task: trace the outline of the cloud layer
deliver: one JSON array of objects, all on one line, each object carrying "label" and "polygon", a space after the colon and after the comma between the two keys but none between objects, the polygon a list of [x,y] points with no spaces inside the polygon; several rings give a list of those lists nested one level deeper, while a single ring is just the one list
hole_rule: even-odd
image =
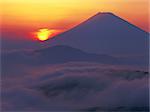
[{"label": "cloud layer", "polygon": [[26,72],[22,72],[22,74],[15,74],[12,78],[10,74],[3,77],[2,84],[2,110],[11,110],[15,111],[17,110],[21,111],[25,110],[43,111],[54,111],[63,110],[65,111],[84,110],[88,111],[93,110],[97,111],[104,110],[132,110],[136,111],[140,110],[144,111],[148,110],[148,73],[141,70],[137,70],[121,66],[106,65],[94,63],[78,62],[74,63],[69,63],[52,65],[48,65],[40,67],[41,66],[35,67],[24,67]]}]

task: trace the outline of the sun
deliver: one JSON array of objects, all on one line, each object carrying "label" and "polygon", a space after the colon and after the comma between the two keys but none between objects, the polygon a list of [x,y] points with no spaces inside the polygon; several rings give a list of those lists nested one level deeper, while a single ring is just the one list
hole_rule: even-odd
[{"label": "sun", "polygon": [[39,31],[37,31],[36,36],[37,39],[41,41],[45,41],[49,39],[49,38],[52,34],[53,32],[51,30],[44,28],[46,29],[39,29]]},{"label": "sun", "polygon": [[54,29],[42,28],[40,30],[39,28],[36,32],[32,32],[31,34],[33,38],[34,36],[34,39],[38,40],[42,42],[43,42],[54,37],[59,34],[63,32],[63,30]]}]

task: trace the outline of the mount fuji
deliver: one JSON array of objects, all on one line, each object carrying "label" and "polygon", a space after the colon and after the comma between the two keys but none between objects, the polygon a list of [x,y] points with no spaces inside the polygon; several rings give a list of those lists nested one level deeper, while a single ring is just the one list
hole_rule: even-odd
[{"label": "mount fuji", "polygon": [[141,66],[148,67],[148,47],[149,49],[148,41],[149,43],[148,37],[148,33],[133,25],[111,13],[99,13],[84,22],[73,28],[61,34],[56,36],[44,43],[48,47],[40,49],[31,51],[33,53],[19,52],[11,53],[1,56],[3,57],[3,61],[6,60],[5,62],[17,63],[22,64],[22,63],[34,65],[47,64],[55,64],[62,63],[79,61],[94,62],[111,64],[128,65]]},{"label": "mount fuji", "polygon": [[58,35],[51,39],[47,41],[49,45],[50,46],[61,45],[65,45],[85,51],[90,53],[103,54],[117,56],[127,56],[134,57],[141,56],[148,59],[148,47],[149,49],[148,40],[148,33],[133,25],[112,13],[106,13],[99,13],[73,28],[59,35]]}]

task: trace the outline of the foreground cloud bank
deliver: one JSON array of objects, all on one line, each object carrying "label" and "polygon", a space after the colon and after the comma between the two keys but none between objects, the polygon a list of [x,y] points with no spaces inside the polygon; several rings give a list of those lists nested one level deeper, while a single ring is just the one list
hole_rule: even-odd
[{"label": "foreground cloud bank", "polygon": [[60,110],[69,111],[73,111],[77,110],[84,111],[102,111],[117,110],[122,111],[120,110],[127,111],[148,111],[148,72],[144,72],[143,70],[130,69],[126,67],[122,66],[107,65],[95,63],[78,62],[70,63],[52,65],[48,65],[40,67],[20,67],[28,71],[21,74],[16,74],[12,77],[9,75],[3,77],[2,96],[2,110],[12,110],[16,111],[17,110],[21,111],[25,110],[44,111],[48,110],[51,111],[56,111]]}]

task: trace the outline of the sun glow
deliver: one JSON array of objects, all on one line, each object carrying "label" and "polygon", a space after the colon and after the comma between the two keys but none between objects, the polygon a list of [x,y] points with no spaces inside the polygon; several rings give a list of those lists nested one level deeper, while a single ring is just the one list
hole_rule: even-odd
[{"label": "sun glow", "polygon": [[36,38],[41,41],[43,41],[47,40],[53,36],[55,32],[55,30],[50,30],[46,28],[44,29],[39,29],[37,33],[36,31]]}]

